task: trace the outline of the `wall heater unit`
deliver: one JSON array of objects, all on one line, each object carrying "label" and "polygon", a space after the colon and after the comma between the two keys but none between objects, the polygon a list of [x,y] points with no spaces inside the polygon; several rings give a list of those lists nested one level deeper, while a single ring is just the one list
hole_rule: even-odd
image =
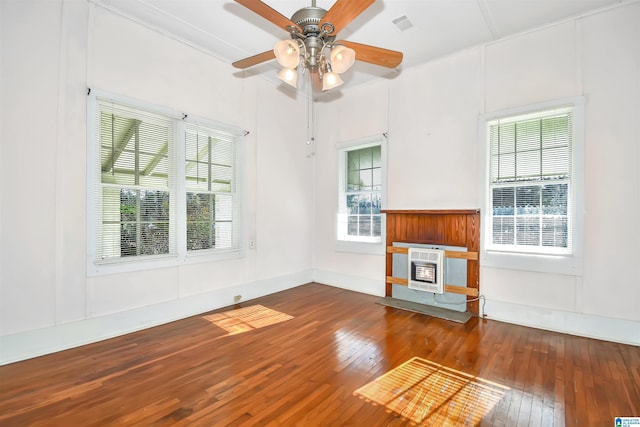
[{"label": "wall heater unit", "polygon": [[444,290],[445,251],[438,249],[414,248],[408,248],[408,287],[411,289],[442,294]]}]

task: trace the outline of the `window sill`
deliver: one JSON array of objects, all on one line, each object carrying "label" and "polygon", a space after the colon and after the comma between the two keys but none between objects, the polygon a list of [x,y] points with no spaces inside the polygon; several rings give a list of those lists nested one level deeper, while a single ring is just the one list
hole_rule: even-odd
[{"label": "window sill", "polygon": [[225,251],[187,254],[186,256],[173,256],[169,255],[155,258],[137,259],[131,259],[120,261],[114,261],[97,264],[90,260],[87,262],[87,276],[98,276],[139,271],[154,269],[170,268],[185,265],[209,262],[215,262],[241,258],[243,255],[243,251],[239,249]]},{"label": "window sill", "polygon": [[551,255],[516,253],[502,252],[485,250],[481,252],[480,263],[481,267],[488,267],[529,271],[547,273],[552,273],[565,275],[578,276],[582,275],[582,259],[576,255],[570,256]]},{"label": "window sill", "polygon": [[354,253],[364,254],[379,255],[385,255],[385,245],[381,242],[361,242],[349,241],[337,240],[335,247],[337,252]]}]

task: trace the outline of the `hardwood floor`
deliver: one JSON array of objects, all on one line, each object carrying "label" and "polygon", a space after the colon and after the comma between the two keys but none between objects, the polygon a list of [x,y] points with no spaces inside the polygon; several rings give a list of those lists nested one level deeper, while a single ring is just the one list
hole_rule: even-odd
[{"label": "hardwood floor", "polygon": [[544,331],[475,318],[464,325],[375,304],[378,298],[318,284],[309,284],[294,289],[158,327],[82,347],[0,367],[0,426],[48,425],[53,426],[162,425],[216,426],[285,425],[311,426],[464,425],[614,426],[614,416],[640,416],[640,348]]}]

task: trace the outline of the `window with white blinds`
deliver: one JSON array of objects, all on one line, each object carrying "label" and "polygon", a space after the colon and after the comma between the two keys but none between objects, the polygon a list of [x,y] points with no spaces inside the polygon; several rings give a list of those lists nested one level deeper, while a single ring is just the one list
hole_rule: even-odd
[{"label": "window with white blinds", "polygon": [[484,218],[490,222],[491,238],[485,242],[487,249],[548,254],[572,254],[573,250],[573,166],[573,117],[572,108],[564,107],[545,111],[496,119],[488,122],[488,178],[489,192],[486,210],[490,215]]},{"label": "window with white blinds", "polygon": [[[144,261],[144,266],[166,266],[181,262],[233,256],[240,253],[240,191],[238,165],[243,131],[199,118],[197,123],[184,115],[161,108],[147,107],[134,101],[91,95],[88,109],[94,119],[89,127],[88,170],[89,248],[88,267],[90,273],[97,274],[141,268],[146,268],[131,261]],[[190,254],[199,256],[187,259]]]},{"label": "window with white blinds", "polygon": [[235,159],[236,135],[199,125],[187,124],[185,132],[185,161],[187,236],[186,245],[188,251],[197,251],[211,249],[233,248],[238,239],[237,222],[239,201],[235,193],[236,186],[235,177]]},{"label": "window with white blinds", "polygon": [[98,206],[95,258],[97,262],[125,258],[159,255],[176,255],[175,222],[172,214],[175,210],[175,195],[172,184],[175,179],[175,167],[168,154],[174,143],[174,122],[161,116],[115,104],[107,101],[99,101],[97,110],[100,180],[96,189]]}]

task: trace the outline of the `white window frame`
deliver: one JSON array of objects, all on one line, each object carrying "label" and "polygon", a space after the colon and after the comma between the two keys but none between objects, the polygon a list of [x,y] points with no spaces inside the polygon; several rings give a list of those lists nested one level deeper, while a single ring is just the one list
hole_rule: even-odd
[{"label": "white window frame", "polygon": [[[239,258],[244,255],[242,232],[242,222],[244,218],[241,210],[243,195],[244,130],[208,119],[196,117],[175,110],[104,91],[92,89],[88,95],[87,112],[87,276],[94,276],[151,269],[171,267],[186,264]],[[170,161],[175,162],[176,177],[170,181],[170,194],[175,196],[174,208],[170,214],[170,221],[174,223],[175,236],[169,236],[176,241],[176,254],[119,258],[102,263],[95,261],[97,236],[100,232],[97,225],[100,218],[96,208],[100,202],[101,196],[96,190],[100,185],[101,181],[100,169],[96,160],[100,155],[96,140],[98,133],[96,126],[96,117],[98,106],[98,100],[111,101],[119,105],[161,116],[174,121],[174,146],[169,148]],[[185,123],[197,124],[237,135],[235,155],[234,191],[238,205],[234,219],[234,247],[230,248],[195,251],[186,251],[186,196],[185,173],[185,146],[184,141]]]},{"label": "white window frame", "polygon": [[346,231],[346,221],[342,218],[347,215],[346,198],[347,152],[375,146],[381,146],[381,175],[382,173],[381,209],[386,209],[387,191],[387,149],[388,139],[385,134],[382,134],[340,143],[336,145],[338,158],[337,162],[338,178],[338,211],[336,217],[336,228],[335,232],[336,240],[336,250],[340,252],[346,252],[376,254],[380,254],[384,255],[385,251],[386,235],[386,215],[381,213],[381,233],[379,237],[363,237],[347,236]]},{"label": "white window frame", "polygon": [[[184,203],[184,208],[179,211],[185,212],[184,225],[184,232],[178,233],[184,237],[184,244],[178,247],[186,250],[186,257],[197,259],[196,257],[210,256],[222,253],[238,251],[241,246],[242,238],[242,232],[241,223],[242,215],[241,211],[242,201],[242,170],[243,146],[244,132],[231,127],[204,119],[192,118],[189,116],[183,120],[183,125],[179,128],[183,139],[184,137],[187,125],[194,127],[201,126],[205,128],[211,129],[219,133],[225,133],[234,134],[235,138],[232,182],[231,184],[232,188],[230,194],[233,199],[232,248],[215,248],[196,250],[190,250],[186,249],[187,221],[186,214],[186,193],[193,191],[186,186],[186,178],[180,181],[182,197],[180,201]],[[182,138],[179,144],[182,148],[179,155],[181,161],[180,176],[185,177],[185,142]]]},{"label": "white window frame", "polygon": [[570,213],[573,223],[571,236],[572,240],[572,254],[554,254],[553,248],[547,253],[537,253],[533,251],[502,251],[492,246],[490,242],[493,234],[491,212],[486,212],[482,215],[481,250],[481,266],[571,275],[581,275],[583,266],[584,192],[584,97],[573,97],[508,109],[482,115],[479,119],[479,147],[478,157],[480,162],[479,169],[479,206],[486,207],[491,199],[491,187],[489,183],[489,160],[488,123],[501,118],[531,114],[571,106],[573,115],[572,175],[571,182],[572,192],[569,204],[572,208]]}]

